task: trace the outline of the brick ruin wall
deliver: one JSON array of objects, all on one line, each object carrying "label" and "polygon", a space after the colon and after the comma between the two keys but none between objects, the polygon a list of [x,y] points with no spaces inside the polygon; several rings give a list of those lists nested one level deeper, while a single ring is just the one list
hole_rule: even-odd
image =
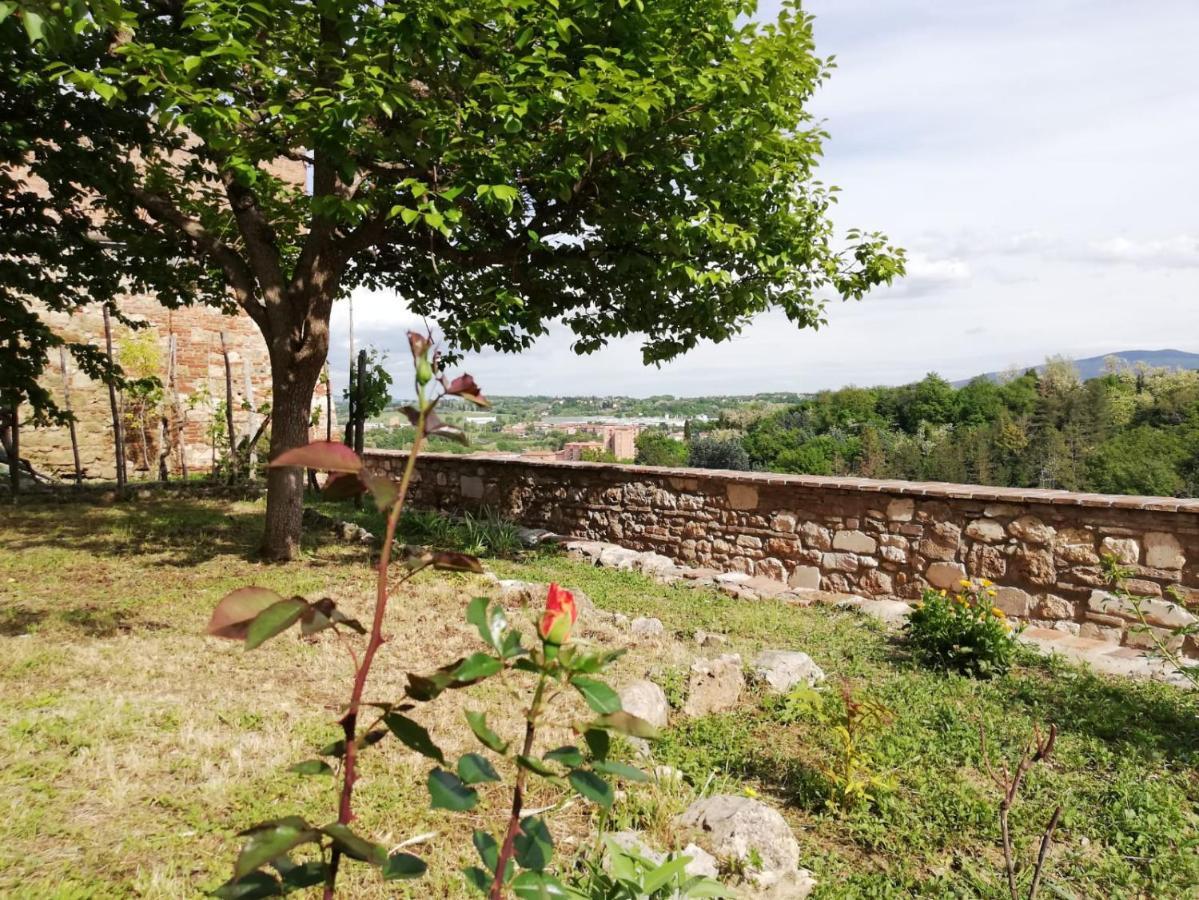
[{"label": "brick ruin wall", "polygon": [[[682,469],[431,454],[422,456],[412,494],[414,504],[449,512],[490,509],[516,521],[562,534],[658,552],[684,565],[742,572],[786,581],[796,587],[916,601],[927,587],[955,589],[962,578],[989,579],[997,585],[996,606],[1024,622],[1085,637],[1138,647],[1150,646],[1150,635],[1137,629],[1132,610],[1107,593],[1099,556],[1111,554],[1133,568],[1132,592],[1152,598],[1145,605],[1146,616],[1164,640],[1182,643],[1187,655],[1199,655],[1196,637],[1174,638],[1168,629],[1196,621],[1186,608],[1199,602],[1199,500],[1104,495],[963,485]],[[398,477],[406,456],[402,451],[367,451],[368,468]],[[1176,591],[1183,604],[1170,600]]]},{"label": "brick ruin wall", "polygon": [[[225,334],[231,365],[235,432],[239,440],[249,432],[252,423],[261,423],[261,416],[243,406],[251,400],[254,410],[271,401],[271,376],[266,345],[256,325],[244,314],[228,316],[209,306],[168,310],[150,296],[129,296],[120,302],[121,312],[132,320],[145,322],[155,337],[162,365],[156,375],[163,384],[168,406],[174,400],[169,379],[171,336],[175,341],[176,382],[184,421],[176,447],[169,456],[171,474],[180,474],[183,453],[190,472],[204,472],[212,470],[213,452],[209,429],[226,392],[220,334]],[[68,352],[67,363],[70,404],[74,413],[82,467],[86,478],[114,479],[115,473],[113,430],[107,387],[78,370]],[[68,427],[23,428],[21,433],[21,453],[37,470],[66,478],[73,475],[74,467]],[[101,309],[88,307],[73,313],[43,313],[53,331],[69,340],[104,347],[104,330]],[[149,430],[149,471],[144,464],[139,435],[126,420],[126,458],[130,478],[157,478],[158,424]],[[56,350],[42,380],[61,406],[64,402],[64,378]],[[114,320],[112,324],[114,353],[119,362],[121,347],[133,332]],[[326,401],[325,385],[318,385],[313,405],[321,410],[320,424],[313,432],[323,438]]]}]

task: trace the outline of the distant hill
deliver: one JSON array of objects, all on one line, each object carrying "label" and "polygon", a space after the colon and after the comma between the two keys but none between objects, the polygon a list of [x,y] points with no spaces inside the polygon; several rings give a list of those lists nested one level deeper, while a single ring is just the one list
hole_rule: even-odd
[{"label": "distant hill", "polygon": [[[1071,360],[1084,380],[1096,377],[1103,374],[1106,360],[1110,357],[1117,357],[1130,366],[1140,363],[1159,368],[1199,370],[1199,354],[1171,349],[1161,350],[1129,350],[1081,359]],[[980,376],[996,382],[1003,373],[997,372],[988,372]],[[964,379],[953,383],[955,387],[963,386],[973,379]],[[1040,372],[1045,368],[1043,364],[1034,367]],[[1025,371],[1027,367],[1019,370]]]}]

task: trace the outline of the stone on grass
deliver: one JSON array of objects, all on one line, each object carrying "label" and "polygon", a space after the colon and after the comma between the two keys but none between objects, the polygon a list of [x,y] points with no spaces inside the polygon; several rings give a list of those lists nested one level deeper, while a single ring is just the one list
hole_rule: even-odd
[{"label": "stone on grass", "polygon": [[687,699],[683,709],[684,714],[690,717],[698,717],[727,710],[736,705],[744,687],[744,676],[742,670],[742,660],[739,654],[725,654],[713,659],[701,659],[692,664],[690,673]]},{"label": "stone on grass", "polygon": [[619,694],[623,710],[648,722],[657,728],[665,727],[668,721],[669,705],[663,689],[653,682],[646,680],[637,680],[620,689]]},{"label": "stone on grass", "polygon": [[717,859],[737,861],[745,867],[747,878],[757,890],[751,896],[798,900],[808,895],[815,884],[809,873],[799,868],[799,845],[786,822],[776,810],[754,799],[731,795],[716,795],[696,801],[682,814],[675,819],[676,826],[693,829],[703,835],[701,840]]},{"label": "stone on grass", "polygon": [[650,617],[639,617],[632,620],[630,627],[630,633],[638,637],[651,637],[664,635],[665,630],[664,625],[659,619]]},{"label": "stone on grass", "polygon": [[808,654],[798,651],[776,650],[764,650],[753,660],[752,667],[756,679],[766,684],[771,692],[783,695],[800,683],[811,686],[823,680],[826,675]]}]

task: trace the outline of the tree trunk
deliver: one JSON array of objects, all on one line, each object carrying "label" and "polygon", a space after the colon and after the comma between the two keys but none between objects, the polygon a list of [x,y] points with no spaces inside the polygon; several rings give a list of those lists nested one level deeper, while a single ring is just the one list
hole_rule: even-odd
[{"label": "tree trunk", "polygon": [[[122,419],[122,413],[114,383],[109,378],[108,389],[113,428],[117,486],[118,494],[123,495],[127,481],[124,437]],[[102,311],[108,363],[111,369],[114,363],[111,321],[108,306],[104,306]]]},{"label": "tree trunk", "polygon": [[[270,458],[274,459],[284,451],[308,443],[312,398],[320,369],[320,365],[300,367],[294,364],[289,353],[272,353],[272,406]],[[292,559],[299,550],[302,526],[304,470],[299,468],[268,468],[267,483],[267,504],[262,552],[268,558],[281,560]]]},{"label": "tree trunk", "polygon": [[12,501],[16,503],[20,489],[20,443],[19,420],[19,401],[11,406],[8,461],[12,496]]}]

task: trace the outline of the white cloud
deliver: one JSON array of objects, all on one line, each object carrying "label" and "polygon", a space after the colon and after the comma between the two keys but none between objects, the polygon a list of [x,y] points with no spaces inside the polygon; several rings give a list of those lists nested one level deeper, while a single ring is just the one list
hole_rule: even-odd
[{"label": "white cloud", "polygon": [[1199,236],[1187,235],[1179,235],[1159,240],[1134,240],[1121,237],[1092,243],[1090,247],[1094,259],[1101,261],[1133,264],[1147,266],[1184,267],[1199,267]]}]

